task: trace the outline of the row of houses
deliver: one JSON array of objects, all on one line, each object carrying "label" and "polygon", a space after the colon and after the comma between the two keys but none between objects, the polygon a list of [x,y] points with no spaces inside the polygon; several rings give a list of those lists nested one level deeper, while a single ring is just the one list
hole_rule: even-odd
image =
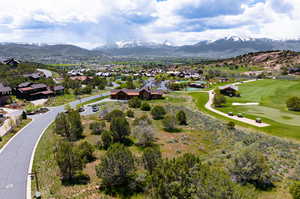
[{"label": "row of houses", "polygon": [[47,84],[39,83],[25,82],[20,84],[19,84],[15,90],[15,93],[18,98],[26,99],[27,100],[31,100],[50,97],[64,93],[64,87],[60,85],[54,86],[51,87],[46,85]]},{"label": "row of houses", "polygon": [[116,90],[112,90],[111,93],[111,99],[122,100],[127,100],[131,99],[135,97],[145,100],[162,99],[164,94],[163,92],[158,90],[142,89],[120,89]]},{"label": "row of houses", "polygon": [[64,87],[60,85],[54,86],[47,86],[46,84],[40,83],[25,82],[20,84],[15,88],[13,89],[0,83],[0,104],[1,106],[5,104],[10,100],[10,96],[14,94],[17,97],[22,99],[31,100],[46,98],[62,94],[64,93]]}]

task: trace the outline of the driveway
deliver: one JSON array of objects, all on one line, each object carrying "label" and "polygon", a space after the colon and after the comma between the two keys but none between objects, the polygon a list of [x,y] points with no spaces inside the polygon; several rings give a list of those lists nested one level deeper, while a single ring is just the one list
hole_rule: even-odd
[{"label": "driveway", "polygon": [[[31,172],[31,168],[32,164],[34,150],[41,136],[44,131],[54,120],[57,114],[64,111],[64,106],[60,106],[58,107],[50,108],[49,107],[50,111],[44,114],[35,115],[30,117],[34,120],[31,123],[21,130],[0,150],[0,199],[27,199],[31,198],[31,184],[30,177],[28,173]],[[81,99],[82,102],[84,102],[103,96],[109,95],[109,93],[99,95]],[[80,101],[78,100],[70,103],[74,108]]]}]

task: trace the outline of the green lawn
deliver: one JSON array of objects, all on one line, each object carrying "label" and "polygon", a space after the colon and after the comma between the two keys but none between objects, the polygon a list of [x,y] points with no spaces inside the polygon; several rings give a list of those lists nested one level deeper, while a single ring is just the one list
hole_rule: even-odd
[{"label": "green lawn", "polygon": [[[243,113],[244,116],[255,120],[258,117],[264,119],[262,120],[272,126],[260,128],[255,127],[235,121],[237,124],[248,127],[251,127],[277,136],[284,137],[300,140],[300,113],[288,111],[284,102],[291,96],[300,96],[300,81],[276,80],[260,80],[258,81],[239,85],[241,97],[235,97],[231,98],[227,97],[227,103],[225,107],[217,109],[226,113],[231,112],[235,114],[239,113]],[[193,93],[192,95],[196,102],[199,109],[208,113],[215,117],[224,119],[228,122],[230,119],[221,116],[204,109],[204,106],[207,101],[208,95],[204,93]],[[258,106],[232,106],[233,102],[245,103],[248,102],[257,102],[261,104]]]},{"label": "green lawn", "polygon": [[[58,106],[63,105],[69,103],[78,99],[77,96],[72,93],[70,93],[68,94],[60,95],[49,99],[46,104],[48,106]],[[96,95],[107,92],[107,90],[103,90],[99,91],[94,91],[90,94],[80,95],[80,98],[90,97],[91,96]],[[96,102],[94,101],[90,102],[88,103],[91,103]]]}]

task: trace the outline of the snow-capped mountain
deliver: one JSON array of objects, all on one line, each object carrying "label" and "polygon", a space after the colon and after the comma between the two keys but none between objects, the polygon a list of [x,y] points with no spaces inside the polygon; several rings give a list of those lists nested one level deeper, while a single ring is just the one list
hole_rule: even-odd
[{"label": "snow-capped mountain", "polygon": [[118,48],[130,48],[143,47],[147,47],[152,48],[164,46],[171,46],[172,44],[170,42],[166,41],[162,42],[164,43],[149,42],[139,41],[141,40],[128,41],[122,40],[124,41],[118,41],[114,43],[109,43],[105,45],[101,46],[95,49],[101,49]]},{"label": "snow-capped mountain", "polygon": [[255,38],[246,36],[242,37],[233,35],[221,39],[215,40],[204,40],[192,45],[174,46],[167,42],[161,43],[161,44],[152,42],[132,41],[126,41],[116,42],[113,47],[106,46],[95,49],[114,56],[199,56],[213,58],[217,58],[230,57],[239,55],[251,52],[266,51],[275,50],[287,50],[300,51],[300,40],[275,40],[267,38]]}]

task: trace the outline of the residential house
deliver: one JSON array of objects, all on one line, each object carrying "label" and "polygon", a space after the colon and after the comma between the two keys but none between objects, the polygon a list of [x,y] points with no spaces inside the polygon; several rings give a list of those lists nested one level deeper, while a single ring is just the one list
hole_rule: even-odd
[{"label": "residential house", "polygon": [[17,60],[13,58],[9,58],[11,59],[4,60],[3,63],[7,65],[14,66],[12,67],[17,67],[18,65],[19,63],[20,65],[20,61]]},{"label": "residential house", "polygon": [[93,77],[91,76],[73,76],[69,78],[72,80],[80,81],[84,84],[88,84],[92,79],[93,81]]},{"label": "residential house", "polygon": [[26,83],[19,84],[16,89],[16,96],[19,98],[27,99],[28,100],[32,100],[36,99],[45,98],[52,96],[54,93],[46,84],[40,83],[34,84],[36,83],[24,82]]},{"label": "residential house", "polygon": [[120,90],[115,90],[111,91],[111,99],[124,100],[128,100],[134,97],[137,97],[144,100],[160,99],[163,98],[163,92],[158,90],[154,91],[147,89],[142,89],[138,90],[134,89],[118,89]]},{"label": "residential house", "polygon": [[9,101],[10,97],[10,96],[12,93],[12,89],[10,87],[6,86],[4,86],[1,82],[0,85],[0,104],[1,106],[5,104]]},{"label": "residential house", "polygon": [[219,89],[221,94],[232,97],[234,96],[238,96],[238,90],[239,90],[237,86],[233,85],[227,85],[225,86],[220,86]]},{"label": "residential house", "polygon": [[55,95],[60,95],[64,94],[64,88],[65,90],[64,86],[60,85],[58,85],[53,87],[52,88],[51,90],[54,92]]}]

